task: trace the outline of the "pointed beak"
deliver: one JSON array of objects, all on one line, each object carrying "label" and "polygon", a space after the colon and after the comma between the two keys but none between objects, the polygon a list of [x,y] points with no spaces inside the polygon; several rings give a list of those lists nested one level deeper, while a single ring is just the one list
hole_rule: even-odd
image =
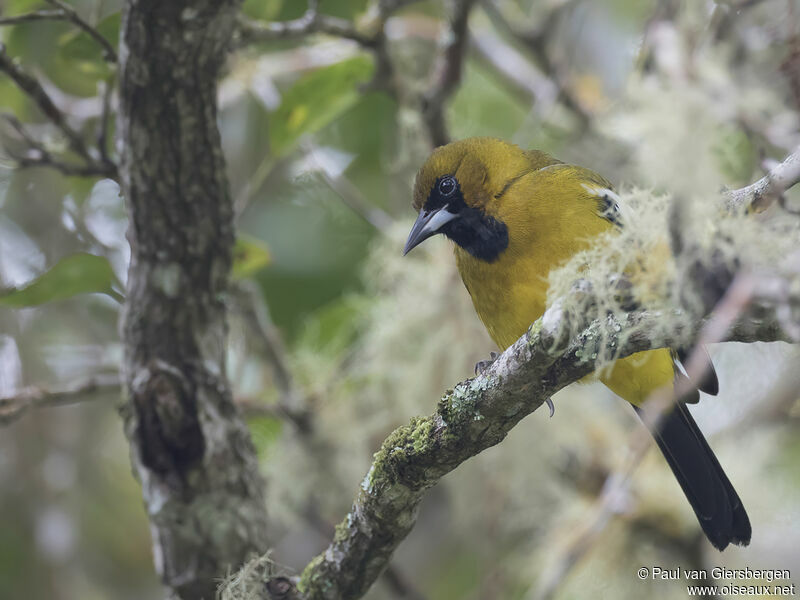
[{"label": "pointed beak", "polygon": [[448,206],[443,207],[432,211],[421,210],[409,234],[403,253],[405,255],[415,247],[430,237],[438,233],[442,226],[458,217],[458,213],[452,213],[447,210]]}]

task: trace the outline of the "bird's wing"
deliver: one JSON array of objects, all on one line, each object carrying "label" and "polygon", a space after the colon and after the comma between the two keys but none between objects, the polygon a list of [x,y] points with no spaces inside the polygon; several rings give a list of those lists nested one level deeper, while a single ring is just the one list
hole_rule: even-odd
[{"label": "bird's wing", "polygon": [[619,195],[614,191],[613,186],[608,180],[591,170],[581,167],[573,167],[576,175],[580,178],[581,184],[588,194],[596,199],[598,211],[599,215],[618,227],[622,227],[624,222],[624,218]]},{"label": "bird's wing", "polygon": [[596,207],[596,214],[618,227],[622,227],[624,222],[624,209],[621,204],[619,195],[614,191],[613,186],[608,180],[592,170],[582,167],[563,163],[542,152],[532,150],[525,152],[531,162],[534,171],[547,171],[553,174],[560,183],[569,187],[571,194],[576,192],[583,198],[594,200]]}]

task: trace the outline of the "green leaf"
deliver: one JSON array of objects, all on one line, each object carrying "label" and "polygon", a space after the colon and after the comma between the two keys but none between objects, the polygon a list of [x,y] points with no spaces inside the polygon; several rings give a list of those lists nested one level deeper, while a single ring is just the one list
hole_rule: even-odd
[{"label": "green leaf", "polygon": [[[88,97],[96,95],[98,82],[109,78],[115,68],[104,59],[103,49],[98,42],[81,29],[71,29],[59,37],[57,41],[58,50],[53,57],[48,75],[58,87],[73,95]],[[101,21],[95,29],[115,48],[118,44],[120,25],[120,13],[114,13]]]},{"label": "green leaf", "polygon": [[35,306],[65,299],[81,294],[92,293],[105,293],[117,299],[122,298],[112,287],[119,283],[107,258],[85,253],[79,253],[64,258],[47,271],[22,288],[10,290],[0,294],[0,306],[4,306],[17,308]]},{"label": "green leaf", "polygon": [[265,455],[273,444],[279,439],[282,430],[283,424],[281,420],[270,416],[259,416],[248,419],[247,422],[256,451],[259,456]]},{"label": "green leaf", "polygon": [[235,279],[243,279],[251,276],[269,264],[271,259],[269,251],[266,245],[259,239],[246,234],[238,234],[233,252],[233,260],[232,277]]},{"label": "green leaf", "polygon": [[268,20],[273,20],[277,18],[281,10],[283,4],[283,0],[245,0],[242,6],[242,13],[246,16],[257,19]]},{"label": "green leaf", "polygon": [[[84,31],[76,28],[71,30],[60,37],[58,43],[63,56],[69,60],[84,61],[102,61],[102,47],[94,38]],[[114,48],[118,47],[121,19],[121,13],[117,12],[110,15],[97,24],[96,29],[110,44]]]},{"label": "green leaf", "polygon": [[39,4],[39,0],[9,0],[4,11],[7,16],[17,15],[28,11]]},{"label": "green leaf", "polygon": [[0,108],[4,111],[14,113],[19,119],[24,121],[31,111],[28,97],[8,78],[4,76],[0,80]]},{"label": "green leaf", "polygon": [[374,68],[372,60],[365,56],[359,56],[327,67],[321,68],[299,79],[283,96],[281,104],[273,114],[270,123],[270,142],[273,155],[282,156],[292,150],[302,135],[317,131],[334,120],[356,102],[359,97],[358,86],[369,81]]}]

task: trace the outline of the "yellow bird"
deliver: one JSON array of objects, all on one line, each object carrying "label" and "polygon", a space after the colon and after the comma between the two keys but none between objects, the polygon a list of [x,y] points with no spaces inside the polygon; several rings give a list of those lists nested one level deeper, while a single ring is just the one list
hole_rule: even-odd
[{"label": "yellow bird", "polygon": [[[435,234],[443,234],[453,241],[457,266],[476,311],[494,341],[502,350],[513,344],[546,309],[548,273],[591,243],[591,238],[620,225],[616,194],[607,180],[588,169],[563,163],[538,150],[526,150],[494,138],[469,138],[436,149],[421,168],[415,181],[413,205],[419,214],[406,242],[405,253]],[[715,547],[722,551],[730,543],[745,545],[751,540],[750,522],[741,501],[684,403],[698,397],[695,389],[694,398],[686,397],[661,422],[653,435],[698,518],[703,531]],[[635,408],[643,403],[650,393],[680,378],[670,349],[642,352],[618,361],[601,381]],[[698,385],[704,392],[717,393],[717,382],[713,372]]]}]

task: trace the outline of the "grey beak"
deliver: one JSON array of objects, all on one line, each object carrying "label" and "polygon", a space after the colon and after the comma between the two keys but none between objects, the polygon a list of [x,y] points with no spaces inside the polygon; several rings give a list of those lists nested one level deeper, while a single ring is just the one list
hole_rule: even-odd
[{"label": "grey beak", "polygon": [[432,211],[421,210],[409,234],[403,253],[405,255],[411,250],[425,240],[439,232],[440,228],[447,223],[459,217],[458,213],[452,213],[447,210],[448,206],[443,207]]}]

